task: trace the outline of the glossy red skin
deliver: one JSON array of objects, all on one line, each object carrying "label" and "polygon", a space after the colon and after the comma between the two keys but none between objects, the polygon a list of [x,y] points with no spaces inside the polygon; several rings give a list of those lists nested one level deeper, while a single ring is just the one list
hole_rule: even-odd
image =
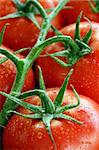
[{"label": "glossy red skin", "polygon": [[[73,84],[77,91],[81,94],[89,97],[93,99],[99,103],[99,24],[93,23],[92,24],[93,32],[92,37],[89,43],[89,46],[93,49],[92,53],[85,56],[77,61],[75,65],[74,65],[70,68],[64,68],[62,67],[49,57],[39,57],[36,62],[36,69],[38,64],[41,68],[43,73],[45,84],[46,82],[46,87],[57,87],[62,85],[64,79],[71,68],[74,68],[74,71],[72,75],[71,76],[69,84]],[[52,53],[63,50],[64,48],[61,43],[56,43],[46,48],[42,55],[46,52],[51,53]],[[74,37],[73,33],[74,35],[75,24],[66,27],[61,30],[62,33],[69,36]],[[85,23],[81,23],[80,26],[81,35],[84,36],[89,29],[89,25],[86,21]],[[66,62],[66,60],[64,57],[63,61]],[[36,77],[37,75],[37,70],[36,72]],[[70,89],[70,86],[69,87]]]},{"label": "glossy red skin", "polygon": [[[95,102],[88,98],[83,96],[80,96],[80,100],[81,102],[80,106],[74,109],[70,110],[64,113],[71,116],[78,120],[83,122],[83,124],[81,125],[74,123],[74,122],[62,119],[53,119],[51,122],[51,127],[52,133],[56,143],[57,149],[58,150],[98,150],[99,148],[99,105],[95,103]],[[3,139],[3,146],[4,150],[12,149],[17,150],[48,150],[54,150],[53,144],[48,134],[42,121],[40,120],[27,119],[16,115],[14,115],[8,123],[4,130]],[[64,100],[63,104],[65,104],[76,103],[76,99],[72,91],[69,91],[65,92]],[[53,89],[48,89],[47,92],[51,99],[54,100],[57,94],[58,94],[59,88],[51,88]],[[38,105],[40,104],[40,99],[39,101],[38,97],[33,97],[35,98],[28,99],[27,102]],[[31,112],[21,107],[20,107],[18,111],[24,114],[30,114]]]},{"label": "glossy red skin", "polygon": [[[94,13],[90,7],[89,2],[88,4],[88,0],[70,0],[67,4],[66,6],[73,7],[70,9],[65,9],[61,11],[61,15],[63,19],[64,23],[63,22],[64,26],[65,26],[76,22],[77,18],[81,11],[83,11],[83,16],[84,16],[88,17],[91,21],[98,22],[99,22],[99,13]],[[89,0],[92,2],[93,2],[93,0]],[[85,19],[83,18],[82,20],[84,21]]]},{"label": "glossy red skin", "polygon": [[[5,23],[9,23],[10,24],[7,28],[5,34],[3,42],[4,45],[15,51],[21,48],[26,47],[32,47],[35,43],[39,34],[39,30],[30,20],[20,17],[22,18],[13,19],[9,19],[2,21],[0,21],[0,32]],[[12,0],[0,0],[0,17],[10,14],[16,11],[16,7],[15,6],[11,1]],[[55,7],[58,3],[58,0],[50,0],[44,1],[46,0],[40,0],[40,2],[44,7],[45,8],[51,8]],[[52,24],[56,26],[57,28],[61,28],[60,16],[57,16],[52,22]],[[36,17],[37,21],[38,21],[40,25],[42,21],[42,19],[39,15],[37,16]],[[50,31],[49,33],[50,35],[52,31]],[[28,53],[26,52],[22,53],[24,54]],[[22,0],[23,2],[26,0]]]},{"label": "glossy red skin", "polygon": [[[14,64],[14,63],[9,60],[1,64],[0,65],[0,91],[5,91],[3,92],[9,93],[13,84],[16,74],[16,68]],[[33,69],[30,69],[27,74],[25,81],[25,83],[23,87],[23,90],[22,91],[32,90],[34,88],[35,84],[34,74],[32,70]],[[0,112],[1,110],[5,100],[5,97],[1,95],[0,96]],[[2,46],[3,48],[9,50],[7,51],[12,51],[7,48],[3,46]],[[24,57],[18,54],[18,57],[22,58]],[[5,57],[2,55],[0,55],[0,58]]]}]

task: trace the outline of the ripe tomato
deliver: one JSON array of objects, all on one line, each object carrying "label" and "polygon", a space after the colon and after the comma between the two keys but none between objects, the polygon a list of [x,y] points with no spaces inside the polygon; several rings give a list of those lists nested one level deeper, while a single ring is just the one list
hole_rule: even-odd
[{"label": "ripe tomato", "polygon": [[[91,8],[89,4],[88,0],[70,0],[67,4],[67,5],[65,6],[70,7],[72,8],[62,10],[61,13],[61,15],[64,21],[64,26],[67,25],[74,23],[75,23],[76,20],[81,11],[83,11],[83,16],[89,17],[88,18],[92,21],[99,22],[99,13],[94,13]],[[95,0],[89,0],[89,1],[93,2]]]},{"label": "ripe tomato", "polygon": [[[66,120],[62,119],[53,119],[51,122],[51,126],[52,134],[54,138],[56,144],[57,150],[79,150],[79,149],[83,150],[87,149],[88,150],[98,150],[99,148],[99,105],[95,103],[95,102],[88,98],[80,95],[80,99],[81,103],[78,107],[71,110],[69,110],[65,112],[64,113],[73,117],[84,123],[80,125],[71,121]],[[45,128],[44,124],[42,120],[32,119],[28,119],[15,115],[14,115],[8,123],[4,130],[3,139],[3,146],[4,150],[12,149],[17,150],[45,150],[49,149],[50,150],[54,150],[54,147],[52,142]],[[66,93],[65,91],[64,99],[63,103],[64,105],[74,103],[77,101],[74,95],[71,91],[67,91]],[[54,101],[59,91],[59,88],[53,88],[47,90],[47,93],[53,101]],[[27,100],[28,103],[34,104],[36,105],[40,105],[40,100],[37,96]],[[21,106],[18,110],[18,111],[23,114],[29,114],[32,112],[22,107]]]},{"label": "ripe tomato", "polygon": [[[4,45],[15,51],[21,48],[28,47],[32,47],[35,43],[39,34],[39,30],[34,23],[33,23],[29,20],[23,17],[19,18],[13,19],[8,19],[0,21],[0,31],[6,22],[7,23],[11,24],[7,27],[5,34],[3,42]],[[0,17],[2,17],[15,12],[17,11],[15,6],[12,1],[13,0],[0,0]],[[46,9],[55,7],[58,3],[58,1],[54,0],[50,0],[44,1],[46,0],[40,0],[40,3],[44,6],[42,7],[46,8]],[[52,22],[52,24],[58,28],[61,28],[61,24],[62,25],[60,21],[60,16],[58,15]],[[36,18],[39,24],[41,24],[42,20],[41,16],[40,15],[36,15]],[[25,0],[22,0],[22,2],[25,2]],[[24,54],[27,52],[22,53]],[[51,34],[50,32],[49,34]]]},{"label": "ripe tomato", "polygon": [[[71,77],[69,84],[73,84],[77,91],[79,93],[86,96],[90,97],[95,100],[99,103],[99,35],[99,24],[97,23],[92,23],[92,29],[93,31],[91,39],[88,45],[93,49],[92,53],[85,56],[81,58],[77,61],[75,65],[72,66],[73,69],[74,67],[74,71]],[[70,69],[69,67],[65,67],[65,68],[62,67],[53,60],[52,58],[48,57],[44,57],[43,53],[44,54],[46,53],[53,53],[64,50],[64,48],[62,44],[61,43],[58,43],[54,44],[45,49],[45,50],[42,54],[42,57],[39,57],[36,62],[36,65],[39,65],[41,68],[43,73],[45,84],[46,82],[46,87],[57,87],[61,85],[65,77],[69,71]],[[62,29],[61,31],[64,35],[68,35],[72,37],[72,38],[74,37],[75,25],[75,24],[71,25],[70,25]],[[80,24],[80,31],[82,38],[87,33],[90,27],[88,23],[86,22],[84,22]],[[61,59],[65,62],[66,62],[66,58]],[[36,72],[36,77],[37,75],[37,70]]]},{"label": "ripe tomato", "polygon": [[[16,68],[13,62],[9,60],[1,64],[0,65],[0,91],[5,91],[3,92],[9,93],[13,84],[16,74]],[[23,91],[25,91],[33,89],[35,85],[34,74],[32,70],[33,69],[30,69],[27,74],[24,86],[23,87]],[[5,100],[5,96],[4,98],[1,94],[0,97],[0,110],[1,110]],[[12,51],[7,48],[3,46],[2,46],[3,48],[9,50],[7,51]],[[4,56],[0,54],[0,59],[4,57]],[[18,54],[18,57],[22,58],[24,57]]]}]

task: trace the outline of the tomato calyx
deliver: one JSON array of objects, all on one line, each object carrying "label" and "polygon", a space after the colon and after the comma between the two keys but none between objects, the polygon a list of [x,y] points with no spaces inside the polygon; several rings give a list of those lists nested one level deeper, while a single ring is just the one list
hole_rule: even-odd
[{"label": "tomato calyx", "polygon": [[[9,94],[3,93],[5,92],[0,92],[0,94],[1,94],[6,97],[10,99],[19,105],[20,105],[25,108],[31,111],[31,114],[22,114],[16,111],[12,110],[7,111],[7,116],[10,113],[14,113],[18,115],[26,118],[37,119],[41,119],[45,125],[46,129],[47,130],[50,137],[55,147],[55,142],[52,134],[50,125],[52,120],[60,118],[69,120],[74,122],[78,124],[82,124],[83,123],[75,119],[68,115],[64,114],[65,111],[71,109],[72,109],[80,105],[80,101],[79,96],[73,86],[72,87],[74,93],[77,100],[77,103],[75,104],[68,104],[64,106],[62,106],[63,98],[64,98],[64,94],[66,89],[71,75],[73,71],[73,69],[71,69],[64,81],[62,87],[61,87],[59,92],[54,102],[53,102],[47,94],[46,92],[45,85],[42,74],[41,68],[39,67],[38,66],[39,70],[39,75],[40,89],[36,89],[31,91],[28,91],[19,95],[16,97],[13,96]],[[39,106],[30,104],[22,100],[32,96],[39,96],[39,97],[41,101],[41,105]]]},{"label": "tomato calyx", "polygon": [[11,19],[17,18],[24,17],[28,19],[34,23],[36,25],[39,30],[40,28],[40,26],[36,18],[35,19],[35,15],[37,15],[41,14],[42,17],[42,14],[39,10],[39,6],[42,7],[38,1],[34,0],[29,0],[24,3],[20,2],[20,0],[12,0],[12,1],[15,5],[17,9],[17,12],[15,12],[11,14],[9,14],[3,17],[0,17],[0,20]]},{"label": "tomato calyx", "polygon": [[95,7],[94,4],[89,0],[88,1],[91,8],[94,13],[99,13],[99,1],[97,0],[93,0],[95,4]]},{"label": "tomato calyx", "polygon": [[[81,39],[80,32],[80,27],[79,29],[80,23],[80,22],[82,15],[82,11],[78,17],[76,25],[75,33],[74,38],[74,40],[71,38],[69,42],[63,42],[64,46],[65,49],[59,52],[49,54],[48,52],[46,55],[46,56],[50,56],[53,59],[60,65],[63,67],[72,67],[79,59],[92,52],[92,50],[88,45],[88,41],[89,43],[92,33],[92,27],[90,22],[86,17],[85,19],[89,22],[90,28],[90,29],[87,33],[83,38],[84,39]],[[55,27],[52,26],[53,31],[57,34],[55,35],[63,35],[62,33],[58,31]],[[66,63],[57,57],[65,57],[67,62],[68,63]]]},{"label": "tomato calyx", "polygon": [[[2,17],[0,17],[0,20],[11,19],[17,18],[24,17],[28,19],[34,23],[39,30],[41,28],[40,25],[37,20],[35,16],[37,15],[41,15],[43,19],[45,16],[43,14],[42,10],[44,9],[40,3],[36,0],[28,0],[24,3],[23,3],[19,0],[12,0],[12,1],[14,4],[17,10],[16,12],[12,13]],[[52,12],[54,9],[55,8],[47,8],[49,9],[45,9],[46,13]]]}]

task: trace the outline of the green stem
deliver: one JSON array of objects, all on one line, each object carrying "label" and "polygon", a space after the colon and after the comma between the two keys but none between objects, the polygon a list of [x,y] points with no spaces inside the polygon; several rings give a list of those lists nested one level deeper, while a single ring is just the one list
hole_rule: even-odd
[{"label": "green stem", "polygon": [[[38,39],[36,45],[32,49],[31,51],[26,58],[24,62],[26,63],[23,63],[23,61],[19,61],[22,63],[17,63],[16,59],[15,61],[14,59],[15,64],[17,64],[17,70],[18,68],[17,72],[16,79],[14,83],[13,87],[10,94],[16,97],[17,95],[17,94],[21,93],[21,92],[24,82],[26,75],[26,74],[28,70],[31,66],[35,60],[40,54],[43,50],[44,48],[50,44],[52,44],[55,40],[56,42],[61,41],[63,41],[61,40],[67,41],[68,38],[69,41],[69,38],[61,37],[57,37],[59,38],[55,37],[54,40],[52,37],[52,40],[50,39],[44,42],[45,39],[49,29],[50,28],[52,19],[53,19],[66,3],[67,2],[69,1],[67,0],[63,0],[63,2],[60,2],[58,6],[56,7],[55,11],[52,12],[49,18],[46,16],[44,10],[43,12],[40,3],[39,6],[37,0],[33,0],[35,1],[35,4],[42,13],[43,17],[45,18],[41,28],[41,31]],[[5,125],[7,122],[6,116],[6,112],[12,109],[14,109],[14,111],[17,107],[15,103],[10,100],[7,99],[4,105],[3,109],[0,114],[0,123],[1,125]],[[14,56],[14,54],[11,55]],[[47,110],[48,112],[50,111],[48,110]],[[5,54],[6,56],[6,53]]]},{"label": "green stem", "polygon": [[65,36],[59,35],[60,36],[56,36],[48,39],[43,42],[39,45],[36,45],[29,54],[26,59],[28,63],[29,66],[36,60],[43,50],[45,48],[49,45],[54,43],[57,42],[67,42],[71,43],[72,46],[73,42],[72,40],[69,36]]},{"label": "green stem", "polygon": [[34,4],[35,6],[39,11],[43,19],[45,20],[49,17],[48,16],[45,10],[40,3],[36,0],[28,0],[25,5],[27,6],[28,5]]},{"label": "green stem", "polygon": [[44,42],[44,38],[45,39],[49,29],[50,29],[51,25],[51,22],[54,18],[61,10],[63,7],[64,5],[65,7],[66,3],[70,0],[65,0],[61,1],[58,5],[48,17],[46,15],[46,18],[42,25],[42,29],[40,33],[40,35],[37,41],[36,45],[40,44],[43,40]]},{"label": "green stem", "polygon": [[18,64],[18,63],[20,59],[12,53],[6,50],[7,49],[0,48],[0,53],[6,56],[7,56],[7,58],[11,59],[14,63],[16,66],[17,68]]},{"label": "green stem", "polygon": [[62,9],[69,1],[70,0],[61,0],[59,4],[58,6],[57,4],[57,6],[49,16],[50,21],[51,20],[55,19],[54,18]]},{"label": "green stem", "polygon": [[20,0],[12,0],[13,2],[16,6],[18,10],[22,10],[22,9],[24,6],[23,2],[22,4]]},{"label": "green stem", "polygon": [[[22,88],[24,84],[25,76],[26,78],[27,68],[25,67],[25,63],[24,65],[23,61],[19,61],[21,62],[17,64],[20,64],[18,66],[18,70],[15,81],[14,82],[13,87],[10,93],[11,95],[15,96],[15,97],[21,93]],[[14,102],[12,100],[6,99],[5,103],[1,112],[0,113],[0,125],[2,122],[2,125],[5,125],[6,124],[8,120],[6,118],[6,112],[13,109],[14,110],[19,106]],[[9,116],[10,118],[10,115]]]}]

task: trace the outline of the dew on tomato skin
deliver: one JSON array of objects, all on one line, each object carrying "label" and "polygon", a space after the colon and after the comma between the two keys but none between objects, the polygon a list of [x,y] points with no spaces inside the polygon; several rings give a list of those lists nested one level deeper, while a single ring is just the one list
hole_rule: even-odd
[{"label": "dew on tomato skin", "polygon": [[35,39],[31,39],[31,43],[34,43],[35,41]]},{"label": "dew on tomato skin", "polygon": [[56,127],[54,128],[59,127],[63,124],[58,120],[53,120],[52,125],[52,127]]},{"label": "dew on tomato skin", "polygon": [[15,41],[16,45],[18,42],[17,38]]},{"label": "dew on tomato skin", "polygon": [[53,94],[57,94],[56,90],[53,90]]},{"label": "dew on tomato skin", "polygon": [[58,139],[61,140],[63,138],[60,136],[58,136]]},{"label": "dew on tomato skin", "polygon": [[48,150],[54,150],[54,146],[50,146],[49,145]]},{"label": "dew on tomato skin", "polygon": [[40,141],[43,137],[43,133],[42,132],[38,132],[37,137]]},{"label": "dew on tomato skin", "polygon": [[23,126],[23,122],[22,123],[21,121],[20,126]]},{"label": "dew on tomato skin", "polygon": [[16,32],[17,31],[17,27],[14,27],[13,30],[13,32]]}]

